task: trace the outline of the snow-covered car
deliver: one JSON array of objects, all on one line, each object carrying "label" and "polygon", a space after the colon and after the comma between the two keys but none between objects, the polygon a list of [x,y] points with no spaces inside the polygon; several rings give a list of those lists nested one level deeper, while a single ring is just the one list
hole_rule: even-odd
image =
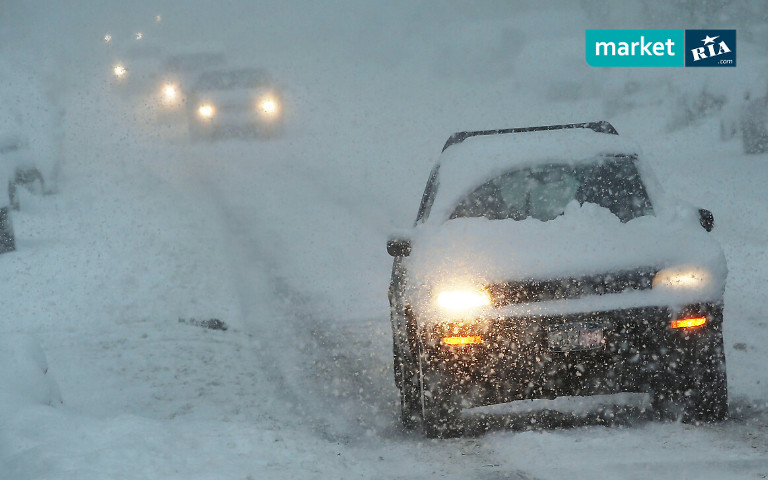
[{"label": "snow-covered car", "polygon": [[222,50],[201,48],[195,49],[191,48],[181,52],[175,52],[166,56],[160,67],[158,79],[154,86],[154,91],[157,107],[157,115],[159,120],[174,120],[178,117],[184,117],[184,106],[187,102],[187,97],[192,84],[203,72],[223,67],[226,63],[226,56]]},{"label": "snow-covered car", "polygon": [[727,385],[722,334],[724,292],[727,270],[723,249],[708,235],[714,224],[712,213],[672,199],[660,188],[636,146],[619,136],[608,122],[456,133],[448,140],[428,179],[413,229],[390,238],[386,248],[394,259],[389,294],[393,340],[395,382],[400,391],[401,419],[406,428],[422,423],[427,437],[451,436],[461,431],[461,409],[518,400],[633,392],[649,393],[651,405],[660,418],[677,418],[687,421],[717,421],[727,416]]},{"label": "snow-covered car", "polygon": [[221,136],[248,136],[269,137],[279,134],[283,127],[283,111],[282,98],[279,90],[269,74],[263,69],[250,68],[211,70],[202,74],[193,85],[188,98],[187,105],[191,136],[197,138],[206,138],[210,139]]}]

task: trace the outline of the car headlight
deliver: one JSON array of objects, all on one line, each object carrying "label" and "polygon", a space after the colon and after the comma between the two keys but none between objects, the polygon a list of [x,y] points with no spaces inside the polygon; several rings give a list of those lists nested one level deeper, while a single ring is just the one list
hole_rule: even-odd
[{"label": "car headlight", "polygon": [[653,279],[652,288],[690,289],[700,289],[710,284],[712,278],[711,273],[705,269],[698,267],[673,267],[664,269],[658,272]]},{"label": "car headlight", "polygon": [[113,67],[113,73],[117,78],[121,78],[124,77],[127,72],[126,68],[121,64],[118,64]]},{"label": "car headlight", "polygon": [[278,100],[271,96],[267,96],[260,99],[257,106],[259,113],[269,116],[274,116],[278,114],[280,108]]},{"label": "car headlight", "polygon": [[198,115],[204,119],[208,119],[212,118],[215,114],[215,107],[211,104],[203,104],[198,107]]},{"label": "car headlight", "polygon": [[177,86],[173,84],[169,83],[163,87],[162,94],[163,99],[167,102],[171,102],[176,100],[179,95],[179,91]]},{"label": "car headlight", "polygon": [[491,299],[487,291],[479,290],[451,290],[441,292],[436,299],[438,305],[442,308],[453,310],[463,310],[477,307],[491,305]]}]

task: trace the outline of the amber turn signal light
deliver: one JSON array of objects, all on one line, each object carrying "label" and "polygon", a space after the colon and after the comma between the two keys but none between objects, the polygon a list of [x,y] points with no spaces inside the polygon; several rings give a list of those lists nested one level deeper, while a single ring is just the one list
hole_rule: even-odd
[{"label": "amber turn signal light", "polygon": [[707,317],[696,317],[694,318],[687,318],[675,320],[671,321],[671,328],[675,329],[682,328],[692,328],[702,326],[707,323]]}]

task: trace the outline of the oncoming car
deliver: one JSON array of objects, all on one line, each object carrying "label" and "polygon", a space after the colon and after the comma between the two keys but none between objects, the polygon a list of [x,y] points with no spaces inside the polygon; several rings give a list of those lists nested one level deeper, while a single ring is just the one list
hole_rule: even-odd
[{"label": "oncoming car", "polygon": [[445,437],[461,433],[461,409],[519,400],[634,392],[649,393],[652,408],[659,417],[693,421],[718,421],[727,416],[727,385],[722,335],[723,301],[727,268],[721,247],[707,235],[715,223],[711,212],[676,201],[663,192],[634,145],[624,140],[607,121],[590,123],[456,133],[448,140],[430,175],[412,231],[389,240],[386,248],[394,258],[389,294],[392,321],[395,382],[400,391],[401,421],[409,429],[421,422],[427,437]]},{"label": "oncoming car", "polygon": [[187,102],[188,115],[190,124],[190,134],[194,137],[213,138],[221,136],[249,136],[270,137],[281,133],[283,126],[283,104],[281,95],[269,74],[264,69],[243,68],[215,70],[203,73],[192,86]]},{"label": "oncoming car", "polygon": [[184,51],[172,53],[166,57],[160,68],[160,73],[154,88],[158,106],[158,115],[159,119],[174,118],[177,114],[183,114],[183,107],[186,103],[191,84],[205,71],[223,67],[226,63],[226,55],[221,50],[198,47],[197,49],[189,48]]}]

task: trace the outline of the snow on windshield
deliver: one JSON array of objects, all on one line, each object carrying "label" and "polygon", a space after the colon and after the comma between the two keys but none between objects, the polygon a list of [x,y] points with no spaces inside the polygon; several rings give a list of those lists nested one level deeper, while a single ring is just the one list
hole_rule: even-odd
[{"label": "snow on windshield", "polygon": [[624,223],[639,216],[652,214],[653,210],[643,184],[633,163],[634,157],[599,158],[593,162],[572,166],[561,164],[549,164],[507,172],[485,183],[462,200],[451,215],[451,219],[465,217],[485,217],[491,219],[508,219],[521,220],[531,217],[542,221],[551,220],[564,213],[567,205],[574,200],[581,204],[588,202],[607,208]]},{"label": "snow on windshield", "polygon": [[439,222],[449,218],[463,197],[491,179],[507,173],[513,168],[564,162],[568,165],[573,165],[593,161],[595,155],[632,155],[638,153],[639,149],[636,145],[620,136],[595,132],[587,129],[568,129],[562,130],[516,133],[474,137],[468,138],[461,143],[450,147],[439,157],[440,167],[437,191],[430,214],[430,220]]}]

